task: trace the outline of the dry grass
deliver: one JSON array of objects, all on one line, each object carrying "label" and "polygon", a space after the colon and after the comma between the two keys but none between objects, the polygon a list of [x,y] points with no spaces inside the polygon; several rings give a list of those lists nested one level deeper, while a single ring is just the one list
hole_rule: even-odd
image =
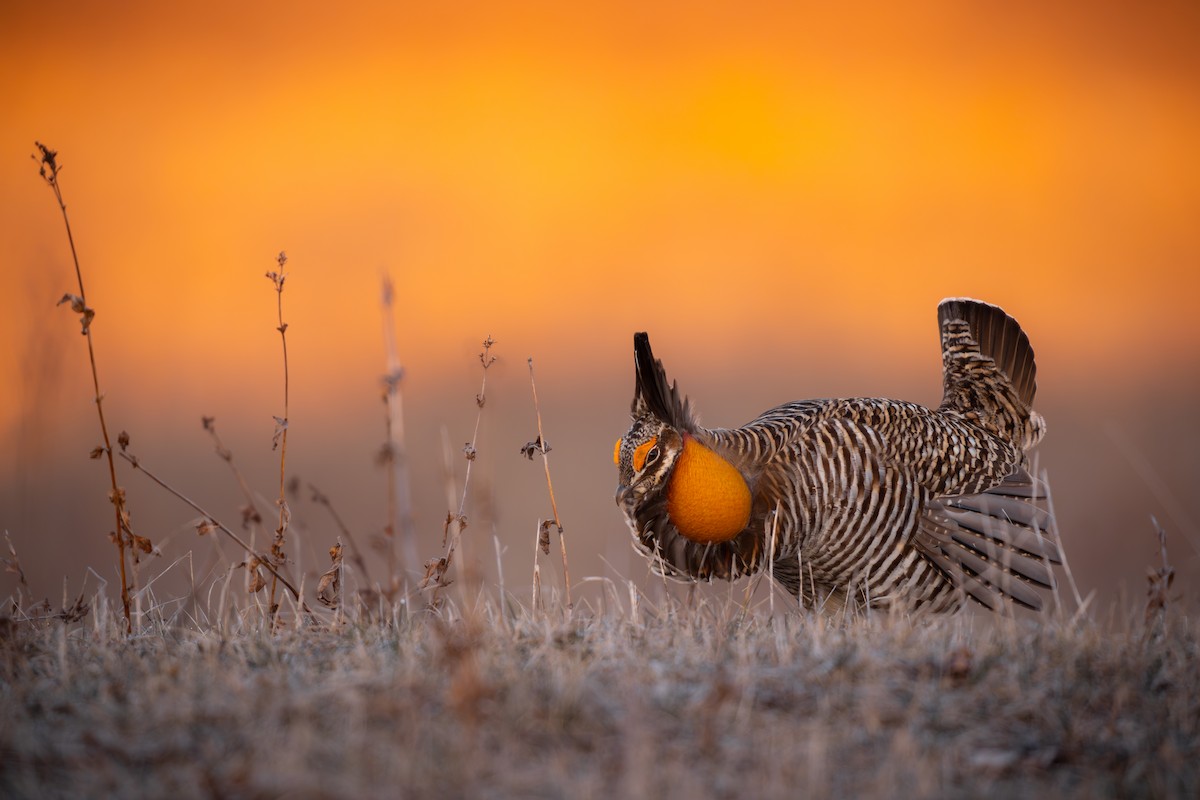
[{"label": "dry grass", "polygon": [[451,608],[388,621],[272,632],[264,617],[226,634],[160,623],[134,638],[121,635],[118,618],[67,625],[57,620],[0,622],[0,796],[500,796],[570,797],[925,796],[1198,796],[1200,792],[1200,677],[1195,623],[1170,613],[1159,634],[1103,631],[1086,621],[1000,621],[968,615],[934,619],[875,618],[837,625],[797,614],[742,613],[737,603],[701,601],[691,610],[671,601],[643,619],[611,598],[603,616],[578,607],[571,623],[523,611],[503,625],[487,602],[462,619]]},{"label": "dry grass", "polygon": [[[277,314],[279,323],[276,329],[281,334],[282,346],[284,389],[284,417],[275,417],[275,430],[272,447],[280,451],[280,471],[278,499],[276,503],[279,510],[278,521],[270,551],[272,562],[277,567],[282,567],[287,561],[284,549],[290,518],[290,511],[286,498],[286,460],[289,418],[290,385],[286,332],[289,325],[283,321],[282,300],[286,277],[284,270],[287,260],[286,252],[281,251],[277,257],[278,271],[268,271],[265,276],[273,283],[277,296]],[[278,575],[272,571],[270,594],[271,613],[275,614],[278,609],[276,598]]]},{"label": "dry grass", "polygon": [[[56,305],[68,304],[72,311],[80,315],[81,331],[86,338],[95,402],[101,430],[102,443],[91,450],[91,459],[107,458],[111,490],[107,496],[114,508],[114,529],[108,534],[118,549],[121,599],[127,633],[131,631],[131,618],[129,584],[126,566],[126,547],[130,550],[134,567],[133,574],[136,582],[139,552],[148,554],[153,550],[149,538],[137,536],[132,530],[125,491],[118,483],[113,451],[103,404],[104,395],[101,391],[92,328],[96,310],[88,306],[81,267],[59,178],[61,166],[57,158],[58,153],[39,142],[35,142],[40,155],[32,156],[39,165],[39,174],[52,190],[64,223],[75,273],[79,294],[65,293]],[[123,448],[128,435],[122,431],[118,438]]]},{"label": "dry grass", "polygon": [[[410,578],[415,563],[405,488],[399,361],[391,338],[385,389],[388,475],[387,577],[375,577],[329,499],[314,489],[350,546],[349,562],[335,543],[327,571],[290,581],[283,547],[290,517],[284,492],[288,402],[282,253],[274,280],[284,357],[284,417],[275,419],[280,455],[279,523],[270,555],[254,549],[262,514],[210,418],[203,422],[247,499],[241,518],[250,542],[138,461],[123,433],[116,454],[198,513],[197,534],[219,532],[239,547],[240,564],[215,549],[208,562],[188,549],[139,586],[136,554],[151,544],[128,529],[103,413],[104,444],[92,453],[109,457],[122,581],[115,605],[106,586],[63,600],[61,609],[32,604],[17,550],[9,539],[0,561],[20,582],[0,613],[0,797],[206,796],[379,797],[401,796],[676,797],[1200,796],[1200,682],[1197,626],[1172,600],[1165,534],[1159,529],[1163,566],[1149,570],[1146,608],[1124,610],[1117,621],[1099,626],[1085,607],[1040,618],[989,616],[822,618],[767,597],[751,604],[757,580],[726,592],[661,592],[657,599],[598,577],[570,583],[561,519],[554,497],[532,361],[528,360],[538,436],[523,452],[542,455],[552,515],[537,522],[532,597],[525,607],[506,590],[500,562],[497,588],[462,570],[466,503],[494,340],[484,340],[479,408],[461,494],[450,476],[444,553],[428,563],[424,590],[409,584],[395,561],[397,535]],[[551,525],[559,530],[563,587],[542,598],[538,550],[549,556]],[[155,597],[160,577],[185,572],[189,589],[183,597]],[[63,209],[53,151],[41,147],[43,171]],[[261,567],[289,591],[263,604]],[[125,545],[135,552],[133,590],[124,581]],[[443,593],[453,561],[459,590],[453,600]],[[77,306],[91,343],[81,279]],[[385,289],[385,335],[392,328],[390,291]]]}]

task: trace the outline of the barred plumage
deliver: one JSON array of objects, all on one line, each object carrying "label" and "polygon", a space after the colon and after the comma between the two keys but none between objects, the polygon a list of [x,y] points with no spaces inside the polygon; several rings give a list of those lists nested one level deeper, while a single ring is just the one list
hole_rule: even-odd
[{"label": "barred plumage", "polygon": [[616,498],[632,531],[635,544],[662,574],[685,580],[733,579],[766,569],[806,606],[838,610],[848,605],[953,610],[967,597],[996,610],[1006,598],[1034,609],[1042,607],[1038,588],[1054,585],[1050,564],[1060,562],[1059,548],[1046,531],[1050,523],[1042,485],[1029,473],[1026,454],[1044,435],[1044,420],[1031,408],[1036,387],[1033,351],[1021,327],[999,308],[973,299],[946,299],[938,307],[944,374],[943,403],[936,409],[889,399],[808,400],[780,405],[738,429],[701,428],[674,383],[670,384],[644,333],[635,334],[636,381],[632,425],[613,453],[620,473]]}]

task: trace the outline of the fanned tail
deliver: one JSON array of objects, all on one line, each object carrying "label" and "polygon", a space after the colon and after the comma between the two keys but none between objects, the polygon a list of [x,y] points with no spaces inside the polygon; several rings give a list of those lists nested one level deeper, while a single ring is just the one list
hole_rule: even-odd
[{"label": "fanned tail", "polygon": [[[1022,402],[1027,408],[1032,406],[1036,388],[1036,368],[1033,350],[1028,338],[1016,320],[997,306],[968,298],[946,298],[938,305],[939,327],[942,333],[944,351],[948,340],[959,346],[946,361],[947,385],[952,379],[960,380],[974,377],[969,365],[975,353],[988,357],[1015,388]],[[947,327],[955,322],[964,322],[967,330],[947,334]],[[974,347],[964,343],[961,337],[963,331],[974,341]]]},{"label": "fanned tail", "polygon": [[1044,420],[1032,410],[1036,387],[1036,366],[1032,346],[1019,324],[999,307],[969,298],[947,298],[938,305],[938,319],[943,352],[944,394],[941,409],[972,420],[987,430],[1005,438],[1024,450],[1036,444],[1044,433]]}]

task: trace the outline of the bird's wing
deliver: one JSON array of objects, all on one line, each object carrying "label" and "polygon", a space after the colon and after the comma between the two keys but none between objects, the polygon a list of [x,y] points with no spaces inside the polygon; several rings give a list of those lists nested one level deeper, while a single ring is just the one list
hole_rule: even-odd
[{"label": "bird's wing", "polygon": [[1054,580],[1050,565],[1061,563],[1061,553],[1056,539],[1048,530],[1052,525],[1044,484],[1020,468],[998,485],[977,495],[932,498],[924,508],[913,543],[923,556],[937,566],[969,596],[994,611],[1005,597],[1035,610],[1042,608],[1042,597],[1035,587],[1054,588]]}]

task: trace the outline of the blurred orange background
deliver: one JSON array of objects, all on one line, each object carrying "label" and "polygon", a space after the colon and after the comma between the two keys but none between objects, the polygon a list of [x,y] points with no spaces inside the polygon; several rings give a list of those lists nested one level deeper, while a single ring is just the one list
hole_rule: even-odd
[{"label": "blurred orange background", "polygon": [[[373,459],[383,441],[381,276],[393,275],[419,553],[438,555],[446,507],[444,438],[459,485],[475,420],[479,341],[497,339],[468,504],[467,556],[496,579],[494,533],[510,586],[528,587],[534,526],[550,512],[542,469],[517,451],[537,435],[526,359],[532,356],[574,578],[647,579],[612,499],[611,442],[624,432],[632,384],[631,332],[642,329],[709,425],[738,425],[777,403],[811,396],[880,395],[937,403],[941,393],[934,306],[943,296],[972,295],[1003,306],[1023,323],[1039,356],[1039,406],[1050,427],[1038,461],[1049,473],[1063,537],[1079,587],[1105,601],[1142,593],[1145,568],[1159,559],[1151,514],[1163,525],[1184,590],[1200,579],[1200,327],[1195,306],[1200,296],[1200,7],[1195,4],[965,4],[615,3],[268,4],[92,2],[48,14],[44,5],[8,2],[0,12],[0,238],[5,244],[0,323],[0,517],[38,594],[115,576],[106,469],[86,456],[99,439],[84,342],[73,314],[53,303],[77,288],[60,215],[30,156],[36,139],[59,151],[61,179],[84,272],[107,415],[149,465],[227,523],[238,522],[239,491],[199,423],[209,414],[269,510],[279,484],[271,416],[284,413],[274,290],[264,277],[281,249],[290,255],[283,301],[290,361],[289,473],[321,488],[364,543],[386,523],[385,478]],[[211,552],[189,526],[196,514],[138,475],[122,469],[136,530],[163,548],[153,574],[190,550]],[[305,494],[294,501],[297,569],[315,576],[337,531]]]}]

